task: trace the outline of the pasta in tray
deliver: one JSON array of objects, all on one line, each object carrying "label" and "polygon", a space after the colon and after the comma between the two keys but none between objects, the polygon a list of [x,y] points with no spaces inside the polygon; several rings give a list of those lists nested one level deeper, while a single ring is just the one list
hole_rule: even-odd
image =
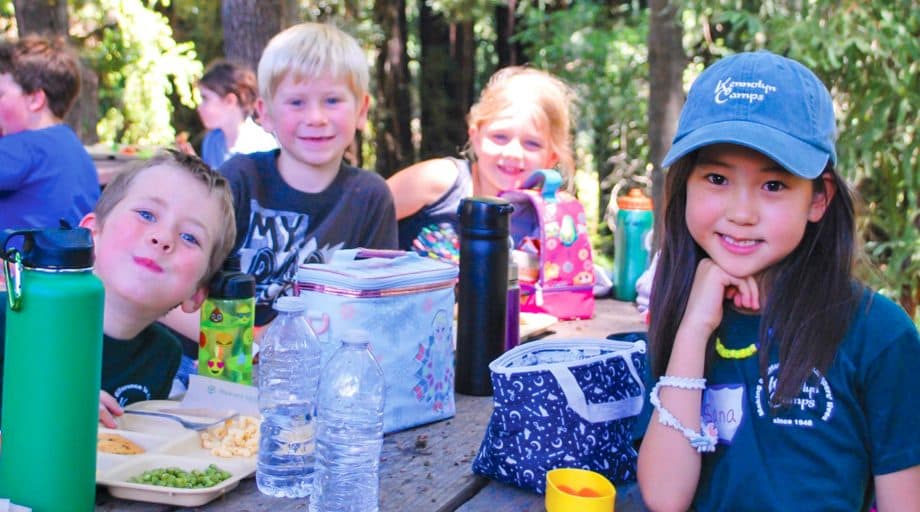
[{"label": "pasta in tray", "polygon": [[213,455],[223,457],[248,457],[253,456],[258,452],[260,420],[252,416],[240,416],[233,419],[229,419],[222,424],[200,433],[200,441],[203,448],[210,450]]}]

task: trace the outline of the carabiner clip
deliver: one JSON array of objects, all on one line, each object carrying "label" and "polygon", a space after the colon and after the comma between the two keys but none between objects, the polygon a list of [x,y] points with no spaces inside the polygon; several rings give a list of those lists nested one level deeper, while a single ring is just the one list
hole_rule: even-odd
[{"label": "carabiner clip", "polygon": [[[7,290],[8,302],[11,310],[16,311],[20,309],[22,298],[22,286],[21,279],[23,266],[21,253],[16,249],[10,249],[6,254],[4,258],[4,274]],[[10,270],[12,264],[14,270]]]}]

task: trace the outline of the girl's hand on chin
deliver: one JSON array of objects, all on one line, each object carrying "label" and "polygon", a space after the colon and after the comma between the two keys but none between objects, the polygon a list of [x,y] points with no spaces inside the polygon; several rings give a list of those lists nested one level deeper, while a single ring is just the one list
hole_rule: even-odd
[{"label": "girl's hand on chin", "polygon": [[707,333],[713,332],[722,321],[724,301],[730,300],[737,309],[760,310],[760,299],[758,286],[756,280],[752,277],[738,278],[727,273],[712,260],[704,257],[699,263],[696,270],[684,318],[691,320]]}]

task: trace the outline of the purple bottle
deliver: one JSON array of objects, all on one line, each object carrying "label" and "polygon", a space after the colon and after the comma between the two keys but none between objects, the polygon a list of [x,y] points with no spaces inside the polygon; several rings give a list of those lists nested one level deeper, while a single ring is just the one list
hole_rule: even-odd
[{"label": "purple bottle", "polygon": [[506,336],[504,348],[506,352],[520,343],[520,291],[518,273],[518,265],[513,261],[509,261],[508,278],[507,309],[507,315]]}]

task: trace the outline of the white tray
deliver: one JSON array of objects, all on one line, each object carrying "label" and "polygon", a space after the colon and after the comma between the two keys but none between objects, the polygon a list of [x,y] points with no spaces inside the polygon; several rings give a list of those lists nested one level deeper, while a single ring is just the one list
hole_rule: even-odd
[{"label": "white tray", "polygon": [[[145,449],[145,453],[134,455],[122,455],[99,452],[97,456],[97,484],[107,487],[109,494],[117,498],[192,507],[205,504],[235,488],[240,480],[254,474],[256,465],[256,457],[219,457],[211,454],[209,450],[201,447],[199,433],[182,427],[179,423],[165,418],[127,414],[118,418],[119,429],[98,428],[100,433],[116,433],[136,443]],[[231,477],[209,488],[197,489],[183,489],[148,485],[129,482],[130,478],[141,474],[147,470],[156,468],[177,467],[187,471],[194,469],[204,470],[211,463],[230,473]],[[149,401],[128,405],[129,409],[146,409],[178,406],[178,402],[166,401]]]}]

